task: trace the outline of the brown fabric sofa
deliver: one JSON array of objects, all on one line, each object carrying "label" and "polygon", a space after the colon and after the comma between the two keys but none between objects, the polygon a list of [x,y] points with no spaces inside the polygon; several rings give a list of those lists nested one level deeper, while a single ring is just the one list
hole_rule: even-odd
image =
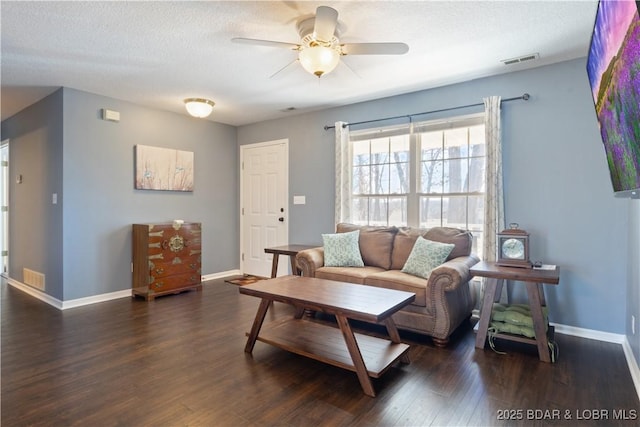
[{"label": "brown fabric sofa", "polygon": [[[304,276],[347,282],[412,292],[416,294],[415,302],[394,314],[394,320],[399,328],[431,336],[436,345],[444,346],[448,343],[450,334],[465,320],[469,318],[474,304],[469,289],[469,268],[480,260],[471,254],[472,236],[470,232],[454,228],[436,227],[427,230],[408,227],[393,227],[360,226],[344,223],[336,225],[338,233],[360,230],[359,246],[365,267],[324,267],[324,249],[320,247],[302,251],[297,254],[296,261]],[[401,271],[419,235],[431,241],[456,244],[454,248],[445,262],[431,272],[428,279],[411,275]]]}]

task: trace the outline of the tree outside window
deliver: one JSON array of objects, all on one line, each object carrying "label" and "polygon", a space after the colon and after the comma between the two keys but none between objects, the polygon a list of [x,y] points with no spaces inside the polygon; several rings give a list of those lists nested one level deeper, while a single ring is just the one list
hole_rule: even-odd
[{"label": "tree outside window", "polygon": [[398,128],[380,128],[354,132],[351,139],[353,152],[352,175],[352,222],[363,225],[382,225],[411,226],[425,228],[444,226],[471,230],[474,237],[473,252],[481,256],[485,189],[485,140],[484,125],[480,114],[445,121],[415,123],[412,132],[410,127]]}]

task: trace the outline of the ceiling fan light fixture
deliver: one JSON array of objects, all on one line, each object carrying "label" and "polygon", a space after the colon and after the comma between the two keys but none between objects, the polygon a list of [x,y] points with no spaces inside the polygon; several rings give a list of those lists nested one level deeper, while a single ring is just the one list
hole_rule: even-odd
[{"label": "ceiling fan light fixture", "polygon": [[329,73],[336,68],[340,60],[340,53],[335,48],[319,45],[309,46],[304,47],[300,50],[298,58],[303,68],[310,73],[315,75],[319,78],[324,75]]},{"label": "ceiling fan light fixture", "polygon": [[194,117],[200,118],[204,118],[210,115],[212,111],[215,104],[214,102],[208,99],[200,98],[188,98],[184,100],[186,109],[189,114]]}]

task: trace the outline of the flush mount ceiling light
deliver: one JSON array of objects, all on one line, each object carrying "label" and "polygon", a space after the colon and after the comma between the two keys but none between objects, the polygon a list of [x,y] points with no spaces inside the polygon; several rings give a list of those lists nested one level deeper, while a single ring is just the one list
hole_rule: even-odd
[{"label": "flush mount ceiling light", "polygon": [[201,98],[188,98],[184,100],[185,106],[188,112],[191,116],[199,118],[203,118],[209,116],[211,113],[215,104],[213,101],[207,99]]}]

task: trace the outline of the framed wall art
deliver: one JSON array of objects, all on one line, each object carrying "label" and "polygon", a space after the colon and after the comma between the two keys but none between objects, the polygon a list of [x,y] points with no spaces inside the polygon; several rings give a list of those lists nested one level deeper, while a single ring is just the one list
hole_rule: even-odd
[{"label": "framed wall art", "polygon": [[185,191],[189,192],[193,191],[194,181],[194,152],[140,145],[135,145],[135,189],[150,190],[177,191]]}]

